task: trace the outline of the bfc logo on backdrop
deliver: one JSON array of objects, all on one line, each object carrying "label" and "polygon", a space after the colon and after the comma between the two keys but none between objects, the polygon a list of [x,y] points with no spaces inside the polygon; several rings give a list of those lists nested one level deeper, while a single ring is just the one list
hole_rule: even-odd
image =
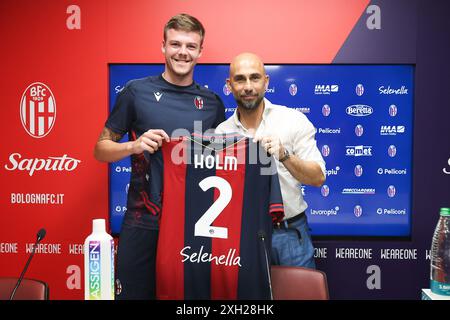
[{"label": "bfc logo on backdrop", "polygon": [[398,110],[396,105],[392,104],[391,106],[390,104],[389,110],[389,114],[391,117],[395,117],[397,114],[397,112]]},{"label": "bfc logo on backdrop", "polygon": [[355,128],[355,132],[356,136],[360,137],[361,136],[363,135],[364,129],[362,125],[358,124]]},{"label": "bfc logo on backdrop", "polygon": [[395,196],[396,192],[395,186],[391,185],[390,185],[387,190],[387,193],[390,198],[393,198]]},{"label": "bfc logo on backdrop", "polygon": [[321,188],[321,193],[323,197],[327,197],[329,195],[330,191],[329,187],[327,186],[329,185],[323,185]]},{"label": "bfc logo on backdrop", "polygon": [[35,82],[28,86],[23,93],[20,104],[20,115],[22,124],[27,133],[34,138],[42,138],[49,134],[53,127],[56,119],[56,102],[53,94],[49,87],[43,83],[39,82]]},{"label": "bfc logo on backdrop", "polygon": [[354,169],[354,173],[356,177],[361,177],[363,173],[363,167],[360,165],[356,165]]},{"label": "bfc logo on backdrop", "polygon": [[364,93],[364,86],[362,84],[358,84],[355,89],[355,93],[359,96],[362,96]]},{"label": "bfc logo on backdrop", "polygon": [[291,96],[295,96],[297,94],[298,90],[297,86],[295,85],[297,84],[291,84],[289,87],[289,92]]},{"label": "bfc logo on backdrop", "polygon": [[329,156],[330,152],[330,149],[328,145],[324,145],[323,147],[322,145],[321,151],[323,156],[325,157]]},{"label": "bfc logo on backdrop", "polygon": [[361,206],[360,205],[356,205],[354,208],[354,214],[356,217],[360,217],[362,214],[363,210]]},{"label": "bfc logo on backdrop", "polygon": [[391,157],[395,157],[395,156],[397,152],[396,146],[394,145],[390,145],[388,149],[388,155]]},{"label": "bfc logo on backdrop", "polygon": [[224,84],[223,89],[223,93],[227,96],[229,96],[231,92],[230,87],[226,84]]},{"label": "bfc logo on backdrop", "polygon": [[322,108],[322,112],[323,116],[328,117],[330,115],[331,109],[329,105],[327,104],[325,104]]}]

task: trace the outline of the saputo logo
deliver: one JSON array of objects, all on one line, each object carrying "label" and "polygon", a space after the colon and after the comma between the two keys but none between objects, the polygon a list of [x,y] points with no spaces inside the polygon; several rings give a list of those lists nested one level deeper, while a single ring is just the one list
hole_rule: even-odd
[{"label": "saputo logo", "polygon": [[33,176],[35,172],[42,171],[55,171],[59,172],[64,171],[72,171],[76,169],[81,160],[69,157],[65,154],[63,156],[55,157],[48,157],[47,159],[33,158],[23,158],[20,153],[12,153],[9,158],[9,163],[4,166],[5,169],[9,171],[28,171],[28,176]]}]

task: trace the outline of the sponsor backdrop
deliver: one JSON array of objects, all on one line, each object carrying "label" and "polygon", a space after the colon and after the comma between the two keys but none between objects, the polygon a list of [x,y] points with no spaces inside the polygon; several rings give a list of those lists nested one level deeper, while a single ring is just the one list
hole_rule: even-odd
[{"label": "sponsor backdrop", "polygon": [[[411,229],[411,183],[413,92],[413,66],[403,65],[266,65],[270,83],[265,95],[268,99],[282,105],[287,105],[307,115],[317,128],[317,143],[327,164],[327,183],[320,188],[304,186],[302,192],[309,205],[307,212],[312,235],[331,236],[409,236]],[[118,235],[126,207],[126,194],[130,177],[130,158],[110,164],[110,205],[111,231]],[[225,82],[229,69],[228,65],[199,65],[196,70],[197,82],[217,92],[225,103],[227,118],[235,111],[235,101]],[[161,72],[163,65],[111,65],[109,74],[110,106],[112,111],[118,93],[129,80]]]},{"label": "sponsor backdrop", "polygon": [[[243,51],[255,51],[269,64],[334,65],[403,65],[412,75],[404,82],[389,76],[375,86],[368,86],[364,74],[355,73],[355,101],[338,107],[333,104],[336,85],[342,90],[339,73],[334,79],[332,67],[310,88],[308,100],[300,100],[306,94],[301,77],[292,89],[301,105],[292,105],[308,115],[319,130],[317,139],[324,142],[340,129],[352,128],[352,135],[362,134],[360,143],[344,140],[345,149],[338,152],[367,154],[373,152],[363,140],[368,128],[379,130],[379,143],[390,140],[383,151],[391,165],[373,166],[383,174],[371,172],[373,185],[360,184],[337,186],[331,170],[324,190],[306,188],[307,193],[339,194],[323,202],[335,207],[342,198],[357,196],[352,192],[375,192],[366,198],[381,196],[372,206],[381,209],[386,218],[400,216],[405,208],[410,233],[403,237],[365,237],[337,232],[314,236],[318,268],[327,273],[331,299],[420,299],[420,289],[429,286],[429,250],[440,207],[450,206],[450,157],[448,125],[450,113],[444,93],[449,85],[450,51],[446,40],[450,29],[447,1],[398,0],[394,1],[343,0],[295,1],[228,1],[210,3],[203,0],[132,1],[104,0],[93,1],[5,0],[0,3],[3,49],[0,53],[3,73],[1,80],[4,136],[0,153],[0,209],[2,220],[0,227],[0,276],[19,276],[40,228],[46,228],[47,235],[38,248],[26,276],[49,282],[52,299],[83,299],[83,266],[82,243],[91,230],[92,218],[105,218],[109,221],[108,166],[93,159],[93,148],[107,116],[109,105],[109,64],[162,64],[163,58],[160,50],[163,24],[175,13],[186,12],[198,17],[207,27],[205,46],[201,62],[208,64],[228,64],[233,56]],[[364,178],[372,164],[359,163],[357,157],[348,156],[352,165],[348,182]],[[369,214],[365,204],[355,203],[347,212],[360,220]],[[381,107],[358,98],[358,93],[375,95],[386,99]],[[341,164],[330,160],[327,165],[328,169],[342,172]],[[330,142],[327,148],[320,144],[322,152],[333,154],[336,150]],[[400,206],[391,202],[400,195],[406,199]],[[348,110],[347,117],[336,117],[336,110]],[[406,96],[411,109],[403,108],[402,101]],[[383,112],[386,124],[374,116]],[[401,184],[406,190],[390,179],[405,179]],[[372,116],[349,116],[371,111]],[[318,124],[321,116],[325,124]],[[406,149],[409,154],[399,156]]]}]

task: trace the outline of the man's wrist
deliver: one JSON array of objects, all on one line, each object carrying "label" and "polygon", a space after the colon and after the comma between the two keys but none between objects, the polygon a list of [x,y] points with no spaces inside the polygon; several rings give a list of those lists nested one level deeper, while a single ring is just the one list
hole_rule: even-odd
[{"label": "man's wrist", "polygon": [[279,160],[279,162],[283,162],[289,159],[290,158],[290,154],[288,150],[286,149],[284,149],[284,153],[283,158],[282,156]]}]

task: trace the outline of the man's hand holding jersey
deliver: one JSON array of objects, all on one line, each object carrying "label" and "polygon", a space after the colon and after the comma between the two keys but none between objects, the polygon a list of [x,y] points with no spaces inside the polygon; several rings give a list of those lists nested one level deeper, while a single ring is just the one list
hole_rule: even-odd
[{"label": "man's hand holding jersey", "polygon": [[131,154],[139,154],[145,151],[147,151],[151,154],[155,153],[162,145],[163,141],[170,142],[170,138],[164,130],[160,129],[150,129],[142,134],[140,137],[131,144]]}]

